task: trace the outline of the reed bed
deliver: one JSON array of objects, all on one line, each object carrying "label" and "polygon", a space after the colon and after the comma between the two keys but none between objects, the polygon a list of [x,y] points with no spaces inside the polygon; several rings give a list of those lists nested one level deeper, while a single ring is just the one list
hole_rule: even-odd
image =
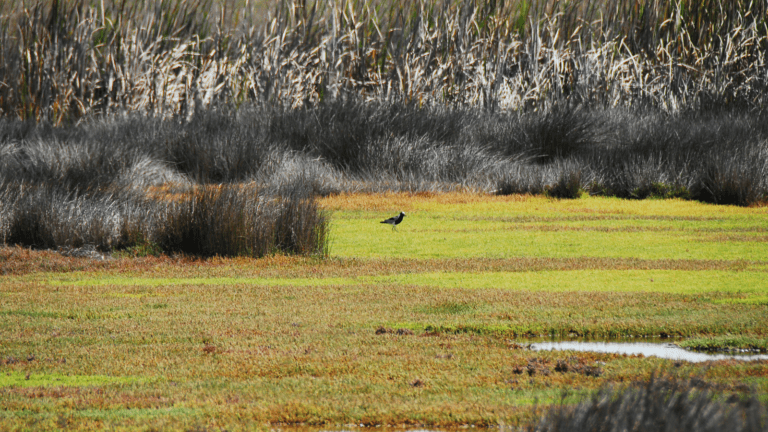
[{"label": "reed bed", "polygon": [[710,0],[699,2],[647,0],[533,1],[377,0],[281,1],[274,4],[265,20],[263,2],[227,10],[227,3],[185,0],[167,0],[160,2],[102,2],[95,4],[58,0],[30,3],[11,2],[0,21],[0,114],[61,124],[94,113],[132,111],[168,116],[188,116],[196,110],[220,103],[267,102],[294,108],[352,94],[366,101],[409,101],[417,104],[480,107],[492,110],[525,109],[545,106],[563,98],[573,102],[613,106],[649,103],[670,112],[717,103],[738,103],[764,107],[768,80],[765,55],[768,42],[765,0]]}]

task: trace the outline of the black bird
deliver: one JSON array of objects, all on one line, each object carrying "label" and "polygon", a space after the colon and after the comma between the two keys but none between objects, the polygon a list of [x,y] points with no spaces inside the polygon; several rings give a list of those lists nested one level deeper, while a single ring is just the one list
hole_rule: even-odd
[{"label": "black bird", "polygon": [[403,218],[404,218],[405,214],[404,212],[399,212],[401,213],[397,216],[392,217],[381,222],[382,223],[384,223],[392,225],[392,229],[396,231],[396,225],[397,225],[402,222]]}]

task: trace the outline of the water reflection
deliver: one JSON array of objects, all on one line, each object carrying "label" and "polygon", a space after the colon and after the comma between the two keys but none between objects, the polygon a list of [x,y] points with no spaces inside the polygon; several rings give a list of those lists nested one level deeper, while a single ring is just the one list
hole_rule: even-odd
[{"label": "water reflection", "polygon": [[622,342],[590,342],[562,341],[560,342],[536,342],[531,345],[531,349],[536,351],[553,350],[569,350],[587,352],[614,353],[631,355],[638,354],[666,359],[693,362],[700,362],[716,360],[735,359],[748,361],[755,360],[768,360],[768,354],[740,354],[718,353],[705,353],[690,351],[673,344]]}]

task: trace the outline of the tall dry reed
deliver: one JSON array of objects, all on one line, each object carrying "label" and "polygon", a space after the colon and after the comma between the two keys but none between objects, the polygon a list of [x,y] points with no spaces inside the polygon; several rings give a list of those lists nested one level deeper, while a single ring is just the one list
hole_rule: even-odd
[{"label": "tall dry reed", "polygon": [[538,107],[560,99],[609,106],[650,103],[671,112],[710,103],[738,102],[764,107],[768,88],[766,0],[707,0],[698,2],[649,0],[534,1],[428,0],[403,1],[387,0],[280,1],[266,18],[247,10],[236,12],[206,1],[166,0],[159,2],[101,2],[92,6],[58,0],[29,4],[14,1],[0,20],[0,115],[62,123],[90,114],[126,110],[173,116],[188,116],[199,108],[218,103],[268,102],[290,107],[313,105],[322,100],[352,94],[367,100],[398,100],[430,105],[469,106],[496,110]]}]

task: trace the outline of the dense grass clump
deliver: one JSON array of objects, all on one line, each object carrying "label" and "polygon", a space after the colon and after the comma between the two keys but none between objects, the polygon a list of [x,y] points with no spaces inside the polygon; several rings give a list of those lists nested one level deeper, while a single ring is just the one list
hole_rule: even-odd
[{"label": "dense grass clump", "polygon": [[7,244],[15,244],[41,249],[57,249],[66,250],[93,247],[102,252],[125,249],[146,249],[169,253],[174,252],[204,256],[262,256],[279,252],[303,254],[327,254],[327,232],[329,222],[303,184],[294,184],[291,190],[279,195],[254,185],[215,186],[181,189],[172,193],[160,192],[151,197],[129,190],[80,194],[48,185],[7,184],[0,198],[3,205],[0,209],[0,238]]},{"label": "dense grass clump", "polygon": [[634,431],[694,431],[699,432],[728,430],[761,432],[765,430],[766,410],[754,394],[745,397],[734,396],[725,400],[717,399],[714,393],[707,388],[707,383],[699,379],[693,379],[687,382],[666,378],[653,377],[648,381],[621,388],[608,388],[602,390],[590,399],[580,402],[577,406],[565,405],[552,407],[539,424],[527,430],[541,432],[569,431],[574,432],[601,431],[605,432]]},{"label": "dense grass clump", "polygon": [[43,249],[55,249],[59,247],[79,248],[88,245],[95,245],[100,251],[123,246],[131,235],[131,215],[143,213],[127,200],[105,195],[86,197],[68,193],[63,190],[45,186],[22,185],[8,185],[2,196],[4,204],[2,236],[6,244],[16,244]]},{"label": "dense grass clump", "polygon": [[233,256],[242,255],[259,257],[279,251],[288,253],[307,254],[327,254],[327,218],[321,213],[312,197],[299,185],[279,196],[270,196],[260,193],[258,187],[251,185],[240,186],[212,186],[200,188],[192,193],[175,200],[166,211],[164,220],[155,225],[156,229],[150,236],[165,251],[182,252],[206,256],[214,255]]}]

